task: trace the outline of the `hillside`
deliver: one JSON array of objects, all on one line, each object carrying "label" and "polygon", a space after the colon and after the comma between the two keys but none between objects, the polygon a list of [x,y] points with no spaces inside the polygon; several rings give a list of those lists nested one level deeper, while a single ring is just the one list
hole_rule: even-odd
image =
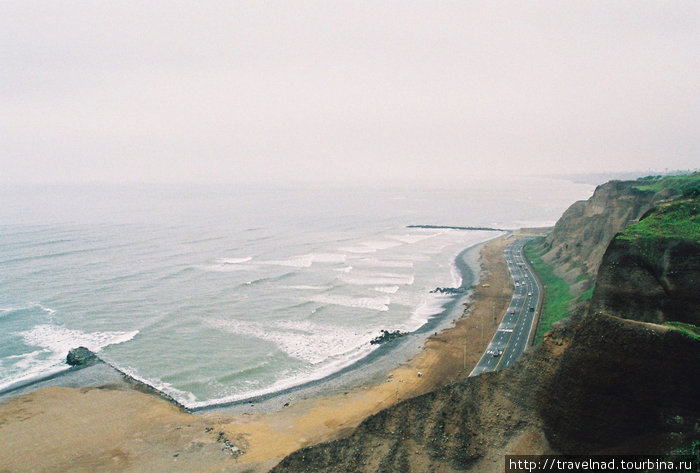
[{"label": "hillside", "polygon": [[696,400],[700,397],[700,341],[665,327],[620,319],[611,315],[589,314],[567,327],[559,327],[549,334],[542,343],[509,370],[468,379],[428,394],[411,399],[368,418],[347,438],[303,449],[287,457],[273,472],[410,472],[503,471],[502,463],[504,454],[577,453],[663,453],[690,443],[698,434],[694,426],[700,419]]},{"label": "hillside", "polygon": [[692,197],[700,194],[700,172],[689,175],[679,176],[651,176],[631,181],[612,181],[597,187],[592,197],[585,201],[576,202],[566,210],[544,242],[542,259],[556,270],[557,275],[570,284],[572,294],[577,296],[589,289],[596,274],[606,248],[616,234],[637,221],[654,206],[683,196]]},{"label": "hillside", "polygon": [[700,325],[700,198],[675,201],[661,205],[644,215],[640,222],[629,227],[615,237],[605,253],[598,275],[592,301],[592,309],[599,311],[609,311],[621,317],[656,323],[677,322]]},{"label": "hillside", "polygon": [[[575,261],[588,273],[601,266],[591,301],[579,304],[571,316],[554,325],[543,341],[507,370],[471,378],[406,401],[368,418],[345,439],[305,448],[285,458],[273,471],[278,472],[412,472],[503,471],[503,454],[572,453],[659,453],[696,448],[700,441],[700,334],[697,327],[700,251],[696,236],[697,202],[689,188],[656,188],[663,179],[651,178],[646,180],[609,183],[599,187],[589,201],[572,205],[547,239],[549,249],[546,256],[560,274],[571,273]],[[697,183],[697,174],[688,177]],[[652,205],[663,204],[651,212]],[[660,288],[650,295],[652,286]]]}]

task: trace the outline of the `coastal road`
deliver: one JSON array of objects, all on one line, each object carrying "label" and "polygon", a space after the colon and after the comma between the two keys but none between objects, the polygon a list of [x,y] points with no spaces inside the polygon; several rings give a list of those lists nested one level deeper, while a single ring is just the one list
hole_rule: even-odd
[{"label": "coastal road", "polygon": [[530,239],[521,239],[507,246],[505,253],[506,260],[515,285],[513,297],[495,334],[482,357],[470,374],[471,377],[486,372],[502,370],[513,364],[526,348],[536,319],[536,314],[540,299],[540,288],[525,259],[523,252],[523,247]]}]

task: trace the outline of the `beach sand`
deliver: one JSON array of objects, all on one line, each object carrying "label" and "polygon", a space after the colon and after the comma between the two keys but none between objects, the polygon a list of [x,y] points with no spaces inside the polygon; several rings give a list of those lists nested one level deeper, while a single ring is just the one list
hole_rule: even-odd
[{"label": "beach sand", "polygon": [[481,276],[464,317],[457,320],[454,326],[428,338],[422,350],[410,360],[393,370],[382,381],[332,393],[294,400],[290,405],[270,412],[247,412],[232,414],[226,410],[189,414],[160,397],[130,388],[127,383],[116,383],[95,388],[51,387],[16,397],[0,405],[0,472],[52,472],[57,471],[90,472],[195,471],[265,472],[288,454],[302,447],[347,435],[366,417],[399,401],[418,395],[467,376],[482,354],[509,302],[513,289],[504,258],[504,246],[512,240],[502,237],[487,243],[480,253]]}]

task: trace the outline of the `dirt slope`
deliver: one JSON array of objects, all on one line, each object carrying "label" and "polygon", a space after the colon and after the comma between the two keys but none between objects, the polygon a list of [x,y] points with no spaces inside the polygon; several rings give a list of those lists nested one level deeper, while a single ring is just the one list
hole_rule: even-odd
[{"label": "dirt slope", "polygon": [[273,472],[411,472],[502,471],[503,455],[519,453],[589,453],[618,452],[634,454],[666,451],[698,435],[700,386],[700,341],[660,326],[622,319],[604,314],[589,314],[577,318],[551,332],[539,346],[511,368],[502,372],[475,377],[401,403],[367,419],[347,438],[303,449],[287,457]]},{"label": "dirt slope", "polygon": [[[664,189],[660,191],[636,189],[638,183],[634,181],[611,181],[596,188],[592,197],[585,201],[576,202],[566,210],[546,239],[545,244],[548,249],[543,258],[547,263],[556,268],[555,272],[572,285],[582,274],[592,279],[596,274],[606,248],[616,234],[639,219],[643,214],[657,204],[678,196],[676,192],[670,189]],[[590,287],[582,285],[571,289],[579,295]]]}]

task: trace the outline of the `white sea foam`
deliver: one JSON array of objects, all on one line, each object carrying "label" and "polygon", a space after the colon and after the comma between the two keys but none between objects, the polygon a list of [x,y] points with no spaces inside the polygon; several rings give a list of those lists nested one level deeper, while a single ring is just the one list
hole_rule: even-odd
[{"label": "white sea foam", "polygon": [[417,308],[413,312],[410,318],[404,324],[402,329],[409,332],[416,330],[425,324],[430,318],[443,312],[446,304],[453,300],[454,296],[439,294],[429,294]]},{"label": "white sea foam", "polygon": [[31,363],[32,359],[43,353],[38,351],[36,354],[32,353],[26,363],[22,360],[17,364],[23,366],[22,371],[6,374],[0,382],[0,391],[12,386],[27,382],[44,377],[47,377],[63,371],[67,371],[70,367],[64,363],[59,363],[37,362]]},{"label": "white sea foam", "polygon": [[187,408],[194,408],[200,402],[195,395],[189,392],[180,390],[176,388],[171,384],[160,380],[152,380],[142,376],[134,369],[130,367],[119,367],[119,370],[136,380],[144,384],[153,387],[159,391],[169,395]]},{"label": "white sea foam", "polygon": [[378,286],[373,288],[375,291],[384,293],[393,294],[397,292],[399,290],[399,286]]},{"label": "white sea foam", "polygon": [[19,383],[46,376],[63,371],[69,368],[65,363],[66,356],[70,349],[80,346],[85,346],[94,352],[98,352],[107,346],[126,342],[134,338],[139,331],[123,332],[95,332],[89,333],[49,324],[39,324],[29,330],[16,333],[16,335],[21,336],[26,345],[37,347],[41,348],[22,355],[16,355],[19,359],[13,363],[12,372],[5,376],[0,384],[0,389]]},{"label": "white sea foam", "polygon": [[229,264],[231,265],[244,263],[248,262],[252,260],[252,257],[248,256],[250,257],[228,258],[221,258],[216,261],[217,263],[224,264]]},{"label": "white sea foam", "polygon": [[303,255],[294,256],[290,258],[281,260],[275,260],[263,261],[259,264],[270,265],[275,265],[288,267],[301,268],[307,268],[311,266],[313,262],[313,254],[307,254]]},{"label": "white sea foam", "polygon": [[198,266],[198,270],[199,269],[206,272],[215,272],[224,273],[229,272],[244,271],[249,269],[249,266],[242,264],[237,264],[217,263],[219,264],[204,265]]},{"label": "white sea foam", "polygon": [[312,254],[311,257],[313,263],[325,263],[332,264],[345,263],[347,259],[347,255],[343,253],[319,253],[315,254]]},{"label": "white sea foam", "polygon": [[391,235],[388,237],[403,243],[412,244],[420,242],[437,236],[445,232],[439,231],[429,230],[430,233],[407,234],[401,235]]},{"label": "white sea foam", "polygon": [[341,357],[329,358],[326,363],[319,365],[315,365],[313,369],[291,377],[284,376],[278,381],[264,388],[249,390],[240,393],[204,401],[197,401],[189,403],[177,396],[172,396],[188,408],[195,409],[234,402],[281,391],[313,381],[325,378],[327,376],[337,372],[363,358],[380,346],[367,343],[360,346],[355,350]]},{"label": "white sea foam", "polygon": [[220,320],[204,320],[207,324],[215,328],[239,335],[249,336],[272,342],[281,350],[289,356],[306,362],[312,365],[316,365],[329,359],[340,357],[354,351],[371,340],[373,334],[366,330],[344,328],[318,324],[308,321],[281,321],[265,323],[235,320]]},{"label": "white sea foam", "polygon": [[391,301],[389,297],[356,297],[339,295],[322,294],[311,297],[310,300],[319,303],[343,306],[347,307],[379,311],[389,311],[389,305]]},{"label": "white sea foam", "polygon": [[56,312],[53,308],[46,307],[41,304],[31,302],[28,305],[19,307],[12,306],[10,307],[0,308],[0,313],[9,313],[19,311],[21,311],[38,308],[38,309],[52,317]]},{"label": "white sea foam", "polygon": [[79,346],[83,346],[94,352],[98,352],[105,347],[110,345],[123,343],[132,339],[138,334],[138,330],[127,332],[93,332],[89,333],[78,330],[73,330],[58,326],[49,324],[42,324],[36,326],[29,330],[18,333],[27,345],[42,347],[63,357],[65,357],[69,350]]},{"label": "white sea foam", "polygon": [[40,304],[37,304],[38,307],[43,311],[49,314],[49,315],[53,315],[57,312],[55,310],[48,307],[46,307]]},{"label": "white sea foam", "polygon": [[376,248],[372,248],[367,246],[348,246],[350,247],[345,247],[339,248],[340,250],[345,252],[359,254],[374,253],[378,250]]},{"label": "white sea foam", "polygon": [[355,273],[340,276],[339,278],[344,282],[348,284],[363,286],[384,286],[401,285],[408,286],[414,284],[415,278],[413,274],[384,273],[354,272]]},{"label": "white sea foam", "polygon": [[364,267],[366,266],[370,267],[383,268],[410,268],[414,267],[413,261],[399,260],[381,260],[374,258],[365,258],[356,260],[356,264],[360,264]]},{"label": "white sea foam", "polygon": [[312,290],[319,291],[328,290],[332,288],[332,286],[328,286],[308,285],[294,285],[290,286],[283,286],[282,288],[286,289],[299,290]]},{"label": "white sea foam", "polygon": [[383,240],[372,240],[368,241],[362,242],[362,245],[377,250],[384,250],[400,246],[402,242]]},{"label": "white sea foam", "polygon": [[457,265],[451,265],[452,286],[450,287],[456,288],[460,287],[463,281],[462,277],[459,271],[456,266]]}]

